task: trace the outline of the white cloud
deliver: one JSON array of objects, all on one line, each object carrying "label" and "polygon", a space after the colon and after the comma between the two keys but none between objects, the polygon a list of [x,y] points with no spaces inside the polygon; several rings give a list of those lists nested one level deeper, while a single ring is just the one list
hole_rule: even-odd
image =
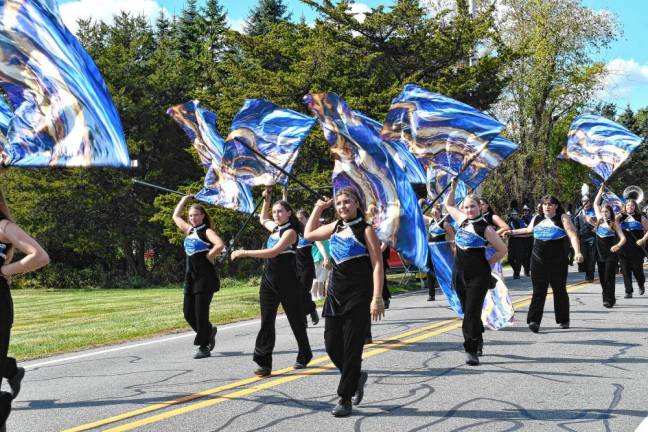
[{"label": "white cloud", "polygon": [[366,14],[371,12],[371,8],[367,5],[363,3],[351,3],[347,9],[347,13],[353,16],[358,22],[363,23],[366,18]]},{"label": "white cloud", "polygon": [[163,9],[166,14],[169,12],[159,5],[156,0],[76,0],[59,5],[59,7],[62,19],[68,28],[74,33],[78,30],[77,20],[91,18],[97,21],[103,21],[109,23],[113,23],[113,16],[118,14],[123,11],[136,15],[145,15],[152,23],[158,15]]},{"label": "white cloud", "polygon": [[231,29],[239,32],[243,32],[246,23],[246,19],[232,19],[228,17],[227,20],[228,25]]},{"label": "white cloud", "polygon": [[608,98],[619,99],[630,99],[634,90],[638,87],[643,86],[648,86],[648,64],[641,65],[635,59],[629,59],[617,58],[608,62],[606,66],[607,73],[603,82],[603,96]]}]

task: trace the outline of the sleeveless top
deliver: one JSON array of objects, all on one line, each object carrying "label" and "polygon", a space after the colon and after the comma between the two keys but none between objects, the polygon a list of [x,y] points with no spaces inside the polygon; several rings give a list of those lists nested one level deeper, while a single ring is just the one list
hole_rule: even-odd
[{"label": "sleeveless top", "polygon": [[623,214],[620,219],[620,226],[626,237],[626,241],[621,250],[624,257],[640,259],[645,256],[641,247],[635,243],[636,241],[643,237],[645,232],[641,223],[641,216]]},{"label": "sleeveless top", "polygon": [[429,238],[429,242],[440,242],[446,240],[446,232],[443,225],[447,222],[443,219],[438,222],[434,220],[431,222],[428,230]]},{"label": "sleeveless top", "polygon": [[533,227],[533,245],[532,256],[537,262],[556,261],[567,261],[567,251],[566,244],[567,234],[564,228],[561,216],[556,215],[552,218],[548,218],[543,215],[537,215],[532,219],[531,224]]},{"label": "sleeveless top", "polygon": [[365,230],[368,225],[362,218],[358,217],[350,222],[338,221],[330,240],[330,253],[333,267],[324,307],[323,316],[327,317],[343,315],[356,307],[365,307],[369,312],[369,306],[373,292],[373,272],[365,237]]},{"label": "sleeveless top", "polygon": [[[290,280],[286,279],[287,283],[292,284],[293,278],[296,282],[295,271],[295,258],[297,249],[298,239],[294,243],[289,245],[275,257],[266,259],[264,269],[264,277],[268,277],[269,280],[276,281],[280,279],[289,278]],[[293,229],[297,234],[297,229],[289,221],[282,225],[277,225],[269,236],[266,242],[266,248],[272,248],[277,244],[285,232]]]},{"label": "sleeveless top", "polygon": [[482,215],[483,218],[488,224],[489,225],[496,227],[498,226],[494,223],[493,216],[493,215],[490,211]]},{"label": "sleeveless top", "polygon": [[304,288],[310,289],[310,285],[314,276],[315,269],[313,255],[312,256],[313,242],[305,239],[300,235],[298,238],[298,242],[296,248],[296,263],[297,277],[304,283],[308,285]]},{"label": "sleeveless top", "polygon": [[206,256],[213,246],[207,235],[208,226],[205,223],[198,226],[193,227],[184,240],[184,248],[186,255],[185,292],[190,293],[197,293],[213,291],[218,291],[220,286],[218,276],[214,265]]},{"label": "sleeveless top", "polygon": [[596,228],[596,252],[599,259],[604,260],[614,254],[610,249],[613,245],[617,243],[616,233],[610,226],[608,220],[603,220]]},{"label": "sleeveless top", "polygon": [[466,275],[483,276],[490,275],[491,269],[486,257],[486,249],[488,242],[485,237],[485,231],[489,224],[482,216],[474,219],[467,219],[462,222],[455,235],[456,253],[456,266]]}]

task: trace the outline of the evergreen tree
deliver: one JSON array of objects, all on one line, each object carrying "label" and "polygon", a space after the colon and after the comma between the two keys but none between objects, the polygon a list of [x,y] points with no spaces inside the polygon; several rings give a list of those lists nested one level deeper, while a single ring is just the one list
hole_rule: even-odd
[{"label": "evergreen tree", "polygon": [[251,36],[259,36],[267,34],[270,30],[272,25],[284,21],[290,20],[290,14],[287,14],[287,7],[283,2],[283,0],[259,0],[257,7],[251,10],[245,25],[245,32]]}]

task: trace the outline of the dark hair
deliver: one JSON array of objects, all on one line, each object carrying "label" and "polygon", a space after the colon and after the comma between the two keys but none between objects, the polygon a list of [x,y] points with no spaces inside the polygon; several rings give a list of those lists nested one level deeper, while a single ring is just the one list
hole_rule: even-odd
[{"label": "dark hair", "polygon": [[539,205],[539,211],[543,216],[542,208],[542,204],[548,203],[552,204],[557,205],[556,213],[556,217],[557,216],[561,217],[565,212],[564,208],[560,202],[555,196],[551,195],[546,195],[541,198]]},{"label": "dark hair", "polygon": [[635,207],[635,210],[632,216],[640,219],[642,215],[638,205],[635,199],[627,199],[623,205],[622,207],[621,214],[624,215],[628,215],[627,211],[626,210],[626,205],[629,203],[634,203]]},{"label": "dark hair", "polygon": [[289,221],[299,235],[303,235],[304,227],[298,219],[295,212],[291,206],[287,201],[283,200],[278,200],[272,205],[274,206],[279,205],[283,207],[286,211],[290,212]]},{"label": "dark hair", "polygon": [[335,191],[335,197],[338,197],[340,195],[347,195],[354,199],[358,204],[358,215],[364,218],[365,212],[366,214],[366,209],[363,201],[360,197],[359,193],[353,188],[349,187],[344,187]]},{"label": "dark hair", "polygon": [[[616,221],[615,218],[615,213],[611,205],[607,204],[603,206],[602,205],[602,209],[606,209],[609,211],[611,216],[609,220],[609,224],[610,228],[613,228]],[[597,226],[601,224],[602,223],[604,219],[602,214],[601,212],[601,217],[602,218],[597,221]]]},{"label": "dark hair", "polygon": [[296,213],[298,216],[301,215],[306,218],[309,218],[310,215],[308,211],[302,208],[298,210],[297,211]]},{"label": "dark hair", "polygon": [[496,214],[495,213],[488,200],[482,197],[479,198],[479,203],[482,204],[482,203],[486,205],[487,207],[487,212],[488,212],[492,214]]},{"label": "dark hair", "polygon": [[208,214],[206,210],[202,205],[198,204],[192,204],[189,208],[189,210],[194,209],[196,209],[200,211],[203,215],[204,216],[203,223],[207,225],[208,228],[212,228],[211,219]]}]

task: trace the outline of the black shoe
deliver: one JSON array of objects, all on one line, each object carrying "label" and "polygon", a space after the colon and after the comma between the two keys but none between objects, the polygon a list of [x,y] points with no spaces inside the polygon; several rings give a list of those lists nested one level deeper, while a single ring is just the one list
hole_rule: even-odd
[{"label": "black shoe", "polygon": [[199,359],[206,358],[211,356],[209,348],[206,346],[200,346],[197,351],[193,358],[195,359]]},{"label": "black shoe", "polygon": [[317,310],[315,310],[310,313],[310,317],[313,325],[314,326],[318,324],[320,319],[318,314]]},{"label": "black shoe", "polygon": [[384,299],[384,310],[389,309],[390,305],[390,299],[386,299],[385,301]]},{"label": "black shoe", "polygon": [[561,329],[569,329],[570,327],[570,326],[569,322],[565,322],[567,323],[560,323],[559,326]]},{"label": "black shoe", "polygon": [[332,415],[336,417],[348,417],[352,412],[352,405],[350,400],[340,399],[337,404],[332,411]]},{"label": "black shoe", "polygon": [[465,362],[466,364],[471,366],[475,366],[479,365],[479,359],[476,353],[466,353],[466,358]]},{"label": "black shoe", "polygon": [[540,323],[532,322],[528,324],[528,327],[532,332],[537,333],[539,332],[540,325],[538,324]]},{"label": "black shoe", "polygon": [[217,332],[217,327],[213,326],[209,341],[208,346],[209,351],[212,352],[215,347],[215,339]]},{"label": "black shoe", "polygon": [[296,369],[304,369],[308,366],[307,365],[306,363],[302,363],[298,361],[296,362],[295,362],[293,366],[295,370]]},{"label": "black shoe", "polygon": [[607,308],[612,308],[612,304],[608,301],[604,301],[606,302],[603,302],[603,306]]},{"label": "black shoe", "polygon": [[518,273],[517,275],[513,275],[513,279],[520,279],[520,275]]},{"label": "black shoe", "polygon": [[8,392],[0,391],[0,424],[2,424],[2,428],[6,428],[5,423],[10,413],[11,409],[11,403],[13,398],[12,394]]},{"label": "black shoe", "polygon": [[271,368],[269,367],[265,367],[261,366],[254,370],[254,374],[259,377],[267,377],[271,375]]},{"label": "black shoe", "polygon": [[435,301],[435,296],[429,296],[427,299],[428,302],[433,301]]},{"label": "black shoe", "polygon": [[22,367],[18,367],[17,372],[14,377],[7,379],[9,385],[11,389],[14,400],[18,395],[21,388],[21,383],[25,375],[25,369]]},{"label": "black shoe", "polygon": [[639,286],[639,294],[643,296],[645,293],[645,287],[641,286],[640,288]]},{"label": "black shoe", "polygon": [[483,355],[483,348],[484,344],[483,340],[480,340],[478,343],[477,349],[476,352],[477,356],[479,357]]},{"label": "black shoe", "polygon": [[365,336],[364,343],[365,345],[373,343],[372,337],[370,336],[366,337]]},{"label": "black shoe", "polygon": [[632,298],[633,296],[634,295],[630,292],[631,293],[626,293],[624,296],[624,298],[629,299],[627,298]]},{"label": "black shoe", "polygon": [[357,389],[354,396],[352,398],[352,404],[355,405],[359,405],[361,402],[363,398],[364,394],[364,387],[367,381],[368,377],[368,376],[367,372],[361,371],[358,381]]}]

